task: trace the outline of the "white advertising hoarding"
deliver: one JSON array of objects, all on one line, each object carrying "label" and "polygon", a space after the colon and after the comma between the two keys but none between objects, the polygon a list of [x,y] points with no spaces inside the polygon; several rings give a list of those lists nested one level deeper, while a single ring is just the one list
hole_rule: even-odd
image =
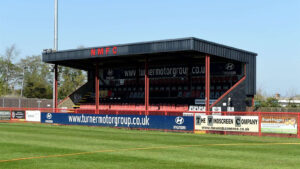
[{"label": "white advertising hoarding", "polygon": [[26,111],[26,121],[36,122],[40,122],[41,120],[41,112],[37,110],[30,110]]},{"label": "white advertising hoarding", "polygon": [[198,130],[204,130],[223,131],[227,131],[248,132],[258,132],[259,124],[259,120],[258,116],[222,116],[218,115],[210,116],[204,115],[206,116],[196,115],[195,120],[195,129]]}]

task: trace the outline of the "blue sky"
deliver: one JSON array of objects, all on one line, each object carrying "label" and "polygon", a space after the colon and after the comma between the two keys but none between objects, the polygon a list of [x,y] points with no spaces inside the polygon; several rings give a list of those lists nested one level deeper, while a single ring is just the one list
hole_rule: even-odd
[{"label": "blue sky", "polygon": [[[81,45],[87,47],[163,39],[187,37],[191,36],[243,49],[258,53],[257,60],[257,86],[270,95],[278,92],[283,95],[294,93],[300,93],[300,0],[294,0],[285,1],[279,0],[251,0],[246,1],[232,0],[158,0],[112,0],[108,1],[100,0],[59,0],[59,50],[76,48]],[[19,59],[29,55],[41,54],[42,49],[53,47],[54,24],[54,0],[0,0],[0,53],[4,53],[6,47],[15,43],[20,52]]]}]

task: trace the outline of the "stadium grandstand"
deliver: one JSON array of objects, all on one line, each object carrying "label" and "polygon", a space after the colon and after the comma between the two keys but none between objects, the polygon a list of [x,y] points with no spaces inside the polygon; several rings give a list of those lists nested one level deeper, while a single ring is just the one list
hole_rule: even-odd
[{"label": "stadium grandstand", "polygon": [[[58,51],[48,50],[43,50],[43,61],[47,63],[55,65],[55,86],[56,92],[55,106],[83,109],[110,110],[172,110],[187,111],[192,110],[215,111],[244,111],[253,105],[253,99],[256,89],[256,53],[251,52],[191,37],[187,38],[113,45],[80,49]],[[88,79],[87,83],[82,86],[61,102],[57,103],[57,82],[58,72],[57,66],[64,66],[83,70],[87,72]]]}]

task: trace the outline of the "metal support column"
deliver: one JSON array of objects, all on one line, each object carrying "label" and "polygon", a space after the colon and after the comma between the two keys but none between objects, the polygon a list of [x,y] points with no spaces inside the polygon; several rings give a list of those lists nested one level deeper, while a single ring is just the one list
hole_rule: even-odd
[{"label": "metal support column", "polygon": [[[297,134],[297,138],[300,138],[300,113],[298,113],[298,125]],[[260,124],[261,126],[261,123]]]},{"label": "metal support column", "polygon": [[146,58],[145,61],[145,113],[148,114],[149,98],[149,82],[148,67],[148,58]]},{"label": "metal support column", "polygon": [[207,55],[205,57],[205,103],[206,111],[210,111],[210,57],[211,56]]},{"label": "metal support column", "polygon": [[95,76],[94,74],[95,78],[95,100],[96,110],[96,114],[99,114],[99,67],[98,63],[96,63],[95,70]]}]

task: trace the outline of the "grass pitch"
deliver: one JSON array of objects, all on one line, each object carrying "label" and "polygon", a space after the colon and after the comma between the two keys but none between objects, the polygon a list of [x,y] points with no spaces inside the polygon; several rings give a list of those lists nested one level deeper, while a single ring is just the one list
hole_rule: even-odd
[{"label": "grass pitch", "polygon": [[20,168],[53,168],[57,169],[76,168],[167,168],[206,168],[204,169],[217,168],[229,169],[238,168],[266,168],[270,169],[281,168],[300,168],[300,140],[291,138],[283,138],[244,136],[202,135],[183,133],[168,133],[156,131],[144,131],[110,128],[78,126],[61,126],[40,124],[20,123],[0,123],[0,168],[11,168],[15,169]]}]

